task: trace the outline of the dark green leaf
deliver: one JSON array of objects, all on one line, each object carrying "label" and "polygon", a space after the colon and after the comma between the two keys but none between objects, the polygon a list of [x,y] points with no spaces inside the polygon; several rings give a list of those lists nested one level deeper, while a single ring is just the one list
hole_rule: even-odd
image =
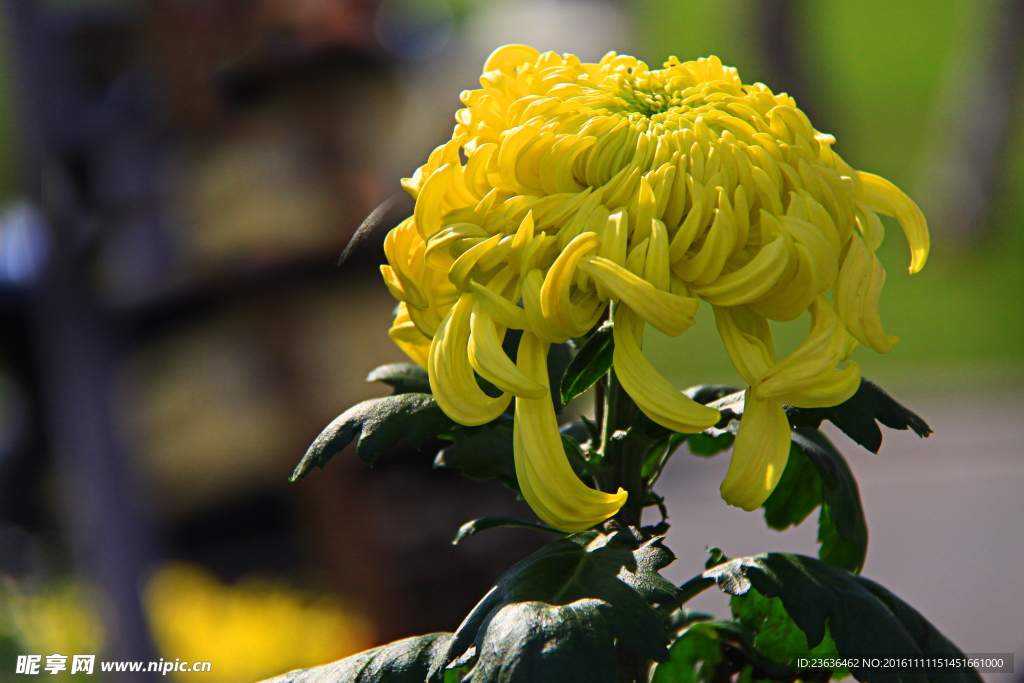
[{"label": "dark green leaf", "polygon": [[561,380],[560,387],[561,402],[566,405],[573,399],[585,392],[611,369],[614,351],[613,332],[613,325],[611,321],[607,321],[593,333],[581,347],[568,366]]},{"label": "dark green leaf", "polygon": [[687,447],[692,454],[707,457],[715,455],[727,449],[732,446],[735,439],[735,435],[729,432],[724,432],[715,436],[711,436],[705,433],[701,433],[692,435],[687,439]]},{"label": "dark green leaf", "polygon": [[[887,589],[868,579],[856,576],[856,581],[884,603],[894,613],[905,628],[913,637],[925,656],[959,656],[963,653],[919,613]],[[981,683],[981,678],[974,669],[943,668],[928,670],[928,679],[933,683]]]},{"label": "dark green leaf", "polygon": [[921,437],[928,437],[933,431],[923,419],[899,403],[886,392],[867,378],[862,378],[861,385],[853,397],[835,407],[806,409],[787,407],[787,414],[793,427],[818,428],[823,420],[829,420],[856,442],[871,451],[877,453],[882,444],[882,433],[876,421],[890,428],[902,430],[911,429]]},{"label": "dark green leaf", "polygon": [[451,428],[454,424],[443,412],[431,395],[418,393],[408,393],[365,401],[351,408],[333,421],[317,438],[309,448],[292,475],[292,482],[304,476],[315,466],[323,467],[334,455],[342,450],[358,436],[357,452],[361,460],[371,467],[376,457],[384,453],[402,437],[406,438],[417,448],[426,440],[435,437]]},{"label": "dark green leaf", "polygon": [[840,453],[822,433],[812,429],[800,428],[792,431],[792,443],[805,454],[818,472],[821,482],[822,507],[819,519],[819,540],[822,544],[819,553],[820,560],[856,573],[860,571],[865,561],[868,541],[868,532],[858,486],[846,461]]},{"label": "dark green leaf", "polygon": [[461,439],[441,450],[434,461],[434,467],[460,468],[463,475],[475,479],[486,479],[495,478],[514,491],[519,491],[515,468],[512,437],[513,433],[513,421],[508,419],[502,419],[486,426],[468,438]]},{"label": "dark green leaf", "polygon": [[450,662],[475,646],[477,659],[469,680],[537,683],[575,681],[615,681],[614,638],[650,659],[666,660],[668,639],[660,615],[648,603],[677,605],[678,590],[657,573],[675,558],[658,537],[639,544],[622,534],[587,531],[551,543],[502,574],[492,589],[461,624],[445,658]]},{"label": "dark green leaf", "polygon": [[366,382],[381,382],[394,388],[394,394],[413,393],[432,393],[427,372],[415,364],[409,363],[398,363],[380,366],[371,372],[366,378]]},{"label": "dark green leaf", "polygon": [[777,486],[763,505],[766,523],[771,528],[781,531],[803,522],[811,512],[822,503],[821,480],[817,470],[802,449],[791,443],[790,453],[786,466]]},{"label": "dark green leaf", "polygon": [[402,640],[357,654],[330,664],[307,669],[293,671],[268,680],[263,683],[425,683],[441,683],[444,675],[444,656],[453,635],[449,633],[436,633]]},{"label": "dark green leaf", "polygon": [[462,525],[452,543],[456,545],[479,532],[498,527],[514,527],[532,529],[564,537],[564,533],[547,525],[504,516],[490,516],[473,520]]},{"label": "dark green leaf", "polygon": [[[918,613],[877,584],[813,558],[781,553],[770,553],[765,555],[736,559],[708,570],[702,577],[715,579],[721,589],[733,595],[745,595],[752,587],[767,598],[780,598],[787,614],[805,634],[808,646],[813,649],[823,642],[827,632],[832,636],[840,657],[857,657],[890,654],[917,656],[924,654],[961,654]],[[946,683],[980,683],[981,679],[973,669],[960,668],[929,671],[914,669],[863,668],[851,667],[851,674],[858,680],[880,683],[920,683],[930,680]]]},{"label": "dark green leaf", "polygon": [[619,683],[613,627],[612,608],[601,600],[585,599],[557,606],[537,601],[508,603],[500,606],[489,616],[477,642],[478,658],[465,683],[517,682],[530,683],[563,683],[568,682]]},{"label": "dark green leaf", "polygon": [[821,543],[819,559],[853,572],[859,572],[866,558],[868,535],[867,527],[857,484],[845,459],[823,434],[812,428],[793,429],[790,456],[780,482],[764,505],[766,521],[769,527],[782,530],[801,523],[816,506],[821,505],[818,539]]}]

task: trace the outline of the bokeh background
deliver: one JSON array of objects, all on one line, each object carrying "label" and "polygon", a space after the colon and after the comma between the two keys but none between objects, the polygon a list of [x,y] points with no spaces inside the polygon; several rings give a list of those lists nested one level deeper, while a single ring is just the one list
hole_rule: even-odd
[{"label": "bokeh background", "polygon": [[[872,540],[865,573],[907,599],[968,652],[1016,652],[1018,674],[986,676],[993,681],[1024,680],[1024,154],[1024,7],[1020,0],[633,0],[3,0],[0,4],[0,680],[10,680],[17,654],[98,654],[102,660],[210,660],[213,672],[176,677],[213,683],[249,682],[410,635],[454,628],[502,570],[546,540],[524,531],[492,531],[454,549],[449,542],[461,522],[485,514],[530,514],[502,488],[430,468],[434,451],[399,447],[370,472],[346,452],[299,484],[286,483],[292,467],[322,427],[350,404],[383,392],[362,380],[379,363],[403,360],[386,336],[393,304],[374,269],[381,256],[372,246],[343,270],[333,263],[361,220],[450,135],[460,90],[473,87],[487,53],[503,43],[522,42],[595,60],[612,48],[660,65],[670,54],[685,60],[716,53],[745,78],[792,94],[850,164],[892,179],[920,203],[932,228],[933,257],[922,274],[907,276],[908,248],[892,222],[880,255],[889,268],[881,315],[901,343],[892,355],[860,354],[865,373],[923,415],[937,431],[928,441],[890,431],[877,457],[836,435],[860,481]],[[667,572],[678,583],[701,571],[706,546],[719,545],[731,556],[777,549],[815,554],[814,520],[782,534],[766,530],[759,516],[726,507],[716,493],[728,458],[702,459],[682,453],[661,481],[674,525],[669,542],[680,558]],[[647,353],[677,385],[737,381],[706,310],[681,341],[648,335]],[[708,593],[694,606],[726,615],[725,601]]]}]

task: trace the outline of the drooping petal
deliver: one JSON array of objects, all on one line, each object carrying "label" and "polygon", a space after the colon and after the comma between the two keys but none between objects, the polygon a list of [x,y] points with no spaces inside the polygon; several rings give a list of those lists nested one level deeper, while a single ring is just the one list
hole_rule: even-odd
[{"label": "drooping petal", "polygon": [[853,235],[834,288],[833,298],[836,311],[848,331],[861,343],[880,353],[887,353],[892,350],[898,341],[897,337],[885,335],[878,311],[878,304],[886,274],[877,256],[868,249],[859,235]]},{"label": "drooping petal", "polygon": [[721,486],[722,497],[728,503],[748,511],[754,511],[764,503],[778,484],[788,460],[791,440],[790,426],[781,402],[776,399],[760,401],[752,397],[752,393],[749,389],[745,394],[744,411],[735,441],[729,470]]},{"label": "drooping petal", "polygon": [[912,257],[910,268],[911,273],[919,272],[926,262],[930,247],[930,239],[925,218],[916,203],[889,181],[876,175],[864,172],[858,172],[864,204],[880,214],[896,217],[902,228],[910,245]]},{"label": "drooping petal", "polygon": [[[525,498],[541,519],[560,530],[573,533],[587,529],[613,516],[625,502],[628,494],[621,488],[614,494],[597,491],[585,485],[576,475],[569,463],[563,447],[552,403],[549,398],[531,399],[516,398],[514,434],[514,451],[517,476]],[[517,363],[523,374],[539,384],[548,386],[546,359],[549,345],[527,331],[520,342]]]},{"label": "drooping petal", "polygon": [[620,304],[615,311],[613,334],[614,342],[613,365],[616,375],[627,393],[644,413],[654,421],[670,429],[685,433],[695,433],[711,427],[720,419],[719,411],[695,402],[677,389],[655,370],[643,354],[640,346],[644,324],[628,306]]},{"label": "drooping petal", "polygon": [[748,384],[756,385],[760,379],[775,363],[772,336],[767,320],[746,307],[721,307],[715,306],[714,310],[717,327],[733,365]]},{"label": "drooping petal", "polygon": [[478,300],[471,317],[469,347],[469,360],[474,369],[485,379],[489,381],[502,391],[517,396],[534,399],[540,399],[546,397],[549,391],[548,386],[539,384],[523,374],[511,360],[502,347],[503,330],[499,332],[497,325],[483,309]]},{"label": "drooping petal", "polygon": [[604,288],[615,298],[620,300],[661,331],[671,336],[678,336],[694,324],[694,317],[700,302],[695,298],[681,296],[658,289],[649,282],[609,260],[597,257],[580,263],[579,267]]},{"label": "drooping petal", "polygon": [[810,308],[812,323],[807,339],[796,349],[761,375],[757,382],[752,384],[755,396],[762,400],[813,386],[835,370],[838,364],[843,361],[848,347],[848,334],[829,302],[823,296],[819,296]]},{"label": "drooping petal", "polygon": [[459,299],[447,319],[439,328],[433,339],[428,358],[428,375],[433,396],[448,417],[463,425],[480,425],[492,421],[502,414],[511,401],[511,394],[505,393],[495,398],[489,397],[477,384],[468,355],[471,313],[476,302],[474,295],[466,294]]},{"label": "drooping petal", "polygon": [[596,233],[586,232],[579,235],[570,242],[557,258],[549,270],[540,291],[540,305],[542,314],[552,327],[569,337],[582,337],[594,326],[603,309],[596,300],[587,308],[582,308],[570,298],[572,284],[575,280],[577,266],[584,257],[598,249],[600,241]]}]

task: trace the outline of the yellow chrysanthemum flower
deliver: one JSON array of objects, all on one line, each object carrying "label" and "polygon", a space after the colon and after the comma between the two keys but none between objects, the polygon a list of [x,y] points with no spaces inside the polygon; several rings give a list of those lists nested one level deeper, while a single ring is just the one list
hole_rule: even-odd
[{"label": "yellow chrysanthemum flower", "polygon": [[[718,328],[735,366],[750,386],[722,497],[749,511],[761,505],[777,484],[788,458],[790,433],[783,406],[833,406],[846,400],[859,388],[860,368],[846,359],[857,342],[887,353],[897,341],[883,332],[876,307],[885,274],[874,252],[883,238],[879,213],[897,218],[912,245],[911,273],[923,267],[930,246],[926,224],[918,207],[888,180],[852,169],[831,148],[834,137],[817,132],[788,95],[775,95],[762,84],[743,85],[736,72],[714,57],[683,63],[672,57],[659,71],[632,57],[610,53],[595,64],[518,44],[498,48],[486,61],[479,90],[463,91],[453,138],[402,184],[416,199],[414,214],[390,232],[384,244],[390,266],[381,267],[388,288],[402,303],[391,336],[429,375],[434,396],[447,415],[463,425],[480,425],[498,417],[516,396],[515,452],[518,478],[526,498],[540,517],[565,532],[585,529],[616,513],[626,496],[591,490],[576,478],[566,460],[549,398],[544,359],[550,344],[587,334],[614,300],[614,369],[626,392],[652,420],[679,432],[698,432],[718,422],[719,412],[690,400],[658,374],[640,351],[645,323],[674,336],[692,326],[700,298],[714,307]],[[767,320],[793,321],[809,310],[813,321],[806,343],[777,362]],[[516,365],[504,354],[500,344],[507,328],[524,330]],[[492,399],[476,384],[474,371],[505,393]]]}]

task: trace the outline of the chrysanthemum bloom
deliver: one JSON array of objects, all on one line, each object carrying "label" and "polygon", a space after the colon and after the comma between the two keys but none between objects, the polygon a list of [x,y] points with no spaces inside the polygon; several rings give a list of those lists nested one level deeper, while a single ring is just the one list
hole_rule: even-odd
[{"label": "chrysanthemum bloom", "polygon": [[[700,299],[713,306],[719,331],[734,365],[749,385],[731,464],[721,490],[725,501],[751,511],[761,505],[777,484],[789,456],[790,431],[782,404],[804,407],[835,406],[858,389],[861,370],[847,358],[858,342],[884,354],[897,342],[884,332],[876,309],[885,273],[874,252],[883,236],[879,214],[897,217],[912,247],[911,273],[923,267],[930,246],[925,220],[917,206],[888,180],[852,169],[831,148],[834,137],[817,132],[788,95],[775,95],[762,84],[743,85],[736,72],[714,57],[683,63],[672,57],[659,71],[634,58],[609,53],[597,65],[516,44],[497,49],[486,62],[479,90],[463,91],[454,134],[403,185],[416,199],[415,212],[388,235],[383,275],[392,294],[401,301],[391,337],[428,372],[434,396],[449,418],[468,426],[495,420],[516,397],[514,442],[517,475],[525,498],[541,518],[565,532],[583,530],[615,514],[627,494],[595,491],[576,478],[563,451],[550,398],[545,359],[549,345],[587,334],[614,300],[614,369],[625,391],[653,421],[679,432],[696,433],[717,423],[719,412],[690,400],[654,370],[640,350],[646,323],[673,337],[692,326]],[[808,310],[813,321],[806,343],[777,361],[768,321],[793,322]],[[508,328],[523,330],[516,364],[501,349],[503,336]],[[505,393],[492,399],[477,384],[474,371]]]}]

